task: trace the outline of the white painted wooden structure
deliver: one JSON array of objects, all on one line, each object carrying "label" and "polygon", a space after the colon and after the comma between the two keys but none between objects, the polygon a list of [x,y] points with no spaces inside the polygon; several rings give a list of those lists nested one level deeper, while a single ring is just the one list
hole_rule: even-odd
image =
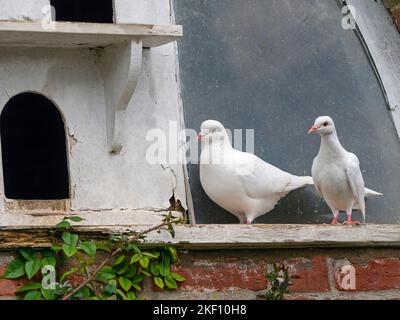
[{"label": "white painted wooden structure", "polygon": [[[53,22],[49,25],[43,22],[49,0],[28,1],[22,0],[0,0],[0,111],[12,97],[24,92],[33,92],[43,95],[52,101],[61,113],[65,123],[67,140],[70,184],[70,198],[61,203],[41,201],[37,203],[7,199],[4,195],[4,184],[0,181],[0,225],[49,225],[64,214],[80,213],[92,224],[123,224],[148,223],[159,221],[163,212],[167,210],[172,192],[186,207],[186,190],[183,164],[171,164],[174,175],[159,164],[149,164],[146,160],[146,152],[152,141],[146,140],[148,130],[158,129],[168,133],[170,122],[176,123],[178,131],[183,127],[182,115],[177,82],[177,55],[174,41],[182,37],[182,27],[174,25],[169,0],[114,0],[114,24]],[[0,180],[4,175],[0,164]]]}]

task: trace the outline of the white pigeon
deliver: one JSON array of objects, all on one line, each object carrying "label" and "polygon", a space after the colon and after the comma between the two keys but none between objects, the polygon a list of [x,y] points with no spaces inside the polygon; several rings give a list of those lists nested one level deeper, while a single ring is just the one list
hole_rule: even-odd
[{"label": "white pigeon", "polygon": [[283,171],[276,167],[265,162],[253,154],[239,151],[232,147],[227,133],[224,127],[220,122],[213,120],[207,120],[202,123],[199,138],[203,142],[200,160],[200,179],[202,186],[209,198],[223,208],[237,217],[241,223],[251,224],[256,218],[271,211],[282,197],[291,191],[313,183],[312,178],[308,176],[304,177],[295,176]]},{"label": "white pigeon", "polygon": [[318,155],[314,159],[312,167],[312,175],[315,187],[318,192],[325,200],[334,215],[331,224],[338,224],[338,219],[339,211],[346,211],[347,215],[347,220],[343,224],[351,225],[355,224],[360,225],[360,221],[353,221],[351,217],[353,209],[358,208],[361,210],[364,224],[366,222],[365,203],[365,196],[383,195],[370,189],[365,188],[363,177],[359,165],[360,163],[356,155],[345,150],[340,143],[338,138],[333,120],[328,116],[323,116],[316,119],[314,125],[310,128],[309,133],[318,133],[321,137],[321,143]]}]

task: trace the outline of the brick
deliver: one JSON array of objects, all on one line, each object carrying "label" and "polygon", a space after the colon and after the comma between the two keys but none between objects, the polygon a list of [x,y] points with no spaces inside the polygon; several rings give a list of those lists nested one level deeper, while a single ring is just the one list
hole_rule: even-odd
[{"label": "brick", "polygon": [[246,289],[256,291],[266,289],[267,285],[266,274],[266,264],[263,262],[256,262],[252,260],[229,259],[225,261],[214,261],[197,265],[195,264],[191,266],[175,266],[174,270],[182,275],[187,279],[181,286],[181,290],[205,290],[210,289],[218,291],[231,288],[235,288]]},{"label": "brick", "polygon": [[[222,290],[230,288],[235,288],[246,289],[256,291],[267,289],[267,282],[266,277],[267,267],[266,263],[249,260],[245,262],[238,259],[226,259],[223,261],[209,261],[200,265],[188,265],[175,267],[175,271],[186,277],[187,281],[183,283],[181,288],[185,290],[204,290],[208,289],[217,290]],[[316,257],[311,259],[299,258],[285,261],[295,279],[291,288],[291,292],[326,292],[330,290],[327,265],[324,257]]]},{"label": "brick", "polygon": [[349,289],[347,280],[344,281],[345,273],[347,272],[342,272],[342,267],[343,263],[339,263],[335,267],[334,275],[336,288],[340,291],[370,291],[394,289],[400,289],[400,258],[384,258],[382,259],[375,259],[364,264],[359,263],[351,265],[353,266],[355,275],[354,287]]},{"label": "brick", "polygon": [[326,292],[330,290],[328,275],[328,269],[325,257],[319,257],[321,256],[310,259],[304,258],[299,258],[285,261],[289,267],[289,271],[294,277],[293,284],[290,289],[291,292]]},{"label": "brick", "polygon": [[359,291],[384,290],[391,289],[400,289],[400,258],[385,258],[383,259],[375,259],[367,264],[365,265],[355,265],[356,271],[356,290]]},{"label": "brick", "polygon": [[356,291],[356,269],[351,262],[347,259],[342,259],[340,260],[335,260],[333,263],[333,274],[335,282],[335,286],[337,290],[342,291],[346,291],[350,292],[352,291]]},{"label": "brick", "polygon": [[[9,280],[7,279],[0,279],[0,298],[5,297],[14,297],[16,294],[16,290],[28,282],[24,279]],[[0,267],[0,275],[4,274],[5,270],[6,270],[7,264],[1,264]]]},{"label": "brick", "polygon": [[67,279],[72,286],[75,287],[81,284],[84,280],[83,276],[77,274],[73,274],[71,275],[70,275]]}]

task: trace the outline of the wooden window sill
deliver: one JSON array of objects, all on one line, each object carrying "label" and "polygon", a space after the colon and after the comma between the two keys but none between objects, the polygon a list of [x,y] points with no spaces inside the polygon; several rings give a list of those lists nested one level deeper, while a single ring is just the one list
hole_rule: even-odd
[{"label": "wooden window sill", "polygon": [[[145,242],[150,246],[157,246],[171,243],[181,248],[199,250],[228,249],[237,249],[310,248],[393,247],[400,247],[400,225],[382,225],[370,224],[361,227],[321,225],[263,225],[259,224],[249,225],[224,225],[181,225],[175,227],[176,237],[172,239],[168,232],[150,233]],[[47,247],[51,245],[48,231],[48,227],[40,226],[23,227],[8,226],[0,228],[0,249],[14,249],[22,247]],[[76,226],[75,231],[84,239],[109,239],[110,235],[120,235],[127,234],[148,228],[150,224],[131,226],[120,226],[116,225],[110,226],[97,226],[93,225],[87,226]]]}]

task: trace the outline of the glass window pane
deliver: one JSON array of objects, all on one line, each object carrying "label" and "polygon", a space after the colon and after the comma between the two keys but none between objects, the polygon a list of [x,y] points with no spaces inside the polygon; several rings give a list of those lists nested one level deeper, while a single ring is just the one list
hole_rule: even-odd
[{"label": "glass window pane", "polygon": [[[179,57],[182,85],[182,94],[186,126],[198,130],[202,121],[208,119],[217,119],[230,129],[255,129],[255,154],[264,160],[288,172],[299,175],[310,175],[312,162],[318,151],[320,140],[318,136],[308,136],[307,130],[319,115],[329,115],[335,119],[339,137],[344,147],[358,156],[367,187],[385,193],[384,197],[367,199],[367,222],[380,223],[399,223],[400,198],[398,194],[400,179],[400,144],[378,79],[356,31],[343,29],[341,8],[336,0],[204,0],[200,1],[175,0],[176,23],[184,25],[184,39],[179,42]],[[281,201],[273,211],[255,221],[262,223],[330,223],[332,213],[311,186],[303,190],[294,191]],[[191,163],[189,170],[191,189],[198,223],[237,223],[237,219],[213,203],[204,193],[199,180],[199,166]],[[360,219],[358,211],[353,218]]]}]

